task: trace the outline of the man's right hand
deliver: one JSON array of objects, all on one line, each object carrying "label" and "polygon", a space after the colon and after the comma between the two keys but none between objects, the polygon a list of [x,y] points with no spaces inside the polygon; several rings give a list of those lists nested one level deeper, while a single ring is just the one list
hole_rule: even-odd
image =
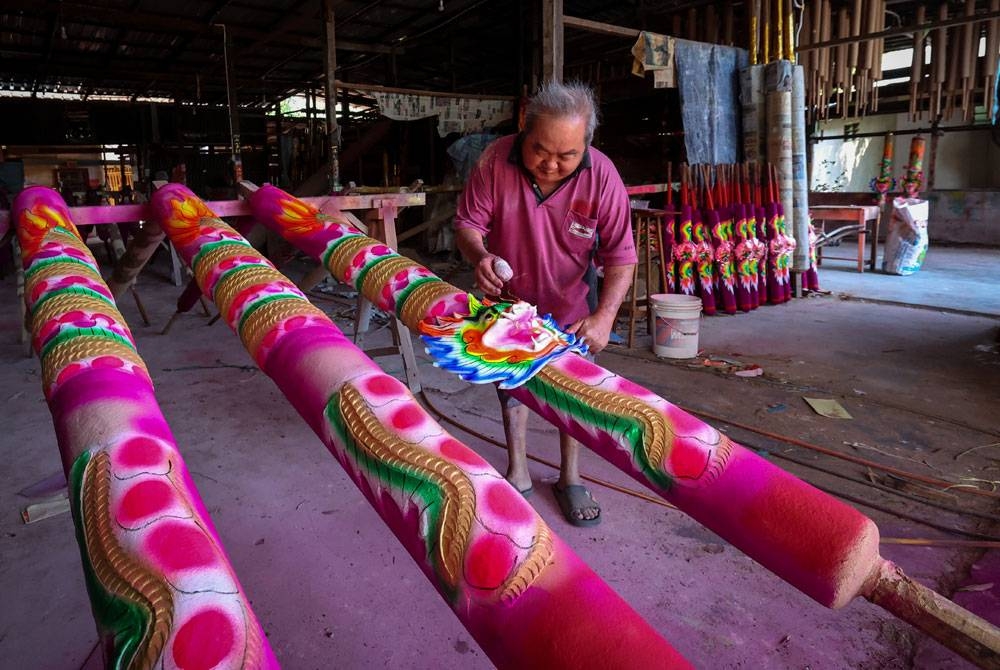
[{"label": "man's right hand", "polygon": [[493,270],[493,262],[498,257],[492,254],[486,254],[475,264],[475,275],[476,283],[486,295],[495,296],[499,296],[503,290],[503,283]]}]

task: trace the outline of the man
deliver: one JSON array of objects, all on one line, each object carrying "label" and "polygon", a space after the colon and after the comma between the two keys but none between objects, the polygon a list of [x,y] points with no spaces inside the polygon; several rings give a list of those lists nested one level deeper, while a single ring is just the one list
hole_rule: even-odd
[{"label": "man", "polygon": [[[561,326],[584,339],[594,354],[606,347],[620,305],[630,285],[637,258],[631,233],[629,201],[622,180],[610,160],[590,145],[597,122],[593,93],[584,85],[549,82],[527,103],[524,132],[497,140],[486,149],[469,177],[455,216],[456,243],[474,269],[477,285],[488,295],[508,294],[537,305],[540,314],[550,313]],[[600,507],[583,485],[578,470],[579,444],[568,435],[560,433],[561,469],[554,491],[565,517],[574,525],[596,525],[600,520]],[[527,408],[499,390],[508,449],[507,479],[526,496],[532,487],[526,456]],[[592,294],[593,261],[604,267],[604,282],[597,301]],[[513,276],[505,283],[495,272],[493,262],[500,257],[512,267]]]}]

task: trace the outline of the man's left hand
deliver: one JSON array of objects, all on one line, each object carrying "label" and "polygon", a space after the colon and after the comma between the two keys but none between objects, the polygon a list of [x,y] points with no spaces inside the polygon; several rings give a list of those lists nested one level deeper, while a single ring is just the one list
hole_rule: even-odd
[{"label": "man's left hand", "polygon": [[607,316],[599,311],[574,323],[566,330],[570,333],[574,333],[585,341],[591,353],[597,354],[607,346],[616,315]]}]

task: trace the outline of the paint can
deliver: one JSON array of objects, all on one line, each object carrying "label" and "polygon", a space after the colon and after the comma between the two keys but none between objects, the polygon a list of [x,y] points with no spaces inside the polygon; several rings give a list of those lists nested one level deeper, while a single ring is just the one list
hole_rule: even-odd
[{"label": "paint can", "polygon": [[657,356],[668,358],[691,358],[697,355],[700,320],[702,302],[701,297],[681,294],[654,294],[649,296],[650,304],[655,315],[653,350]]}]

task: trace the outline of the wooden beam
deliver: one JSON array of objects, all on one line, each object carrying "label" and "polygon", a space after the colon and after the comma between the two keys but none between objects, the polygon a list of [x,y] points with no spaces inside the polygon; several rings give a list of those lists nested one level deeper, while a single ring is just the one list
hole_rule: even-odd
[{"label": "wooden beam", "polygon": [[339,153],[341,141],[341,130],[337,122],[336,114],[337,88],[335,76],[337,67],[336,50],[335,15],[333,4],[333,0],[324,0],[322,4],[324,13],[326,52],[324,75],[324,88],[326,97],[325,108],[327,125],[328,171],[328,187],[332,190],[339,190],[340,186]]},{"label": "wooden beam", "polygon": [[638,37],[641,31],[633,29],[596,21],[570,16],[562,16],[564,26],[598,34],[633,39]]},{"label": "wooden beam", "polygon": [[[144,31],[159,35],[165,33],[189,33],[207,36],[215,35],[213,24],[177,15],[138,11],[124,12],[111,7],[81,2],[60,2],[52,0],[3,0],[3,13],[27,13],[40,16],[51,16],[59,14],[63,20],[86,25],[98,25]],[[228,28],[235,38],[322,49],[323,39],[277,31],[262,30],[246,25],[228,24]],[[401,49],[385,45],[343,41],[338,44],[340,50],[370,53],[399,53]]]},{"label": "wooden beam", "polygon": [[543,62],[542,81],[562,81],[564,61],[564,43],[563,0],[542,0],[542,58]]},{"label": "wooden beam", "polygon": [[393,93],[435,97],[448,97],[472,99],[505,100],[514,100],[515,96],[505,95],[475,94],[470,94],[457,92],[437,91],[383,86],[370,84],[363,84],[336,80],[336,86],[341,89],[350,90]]}]

